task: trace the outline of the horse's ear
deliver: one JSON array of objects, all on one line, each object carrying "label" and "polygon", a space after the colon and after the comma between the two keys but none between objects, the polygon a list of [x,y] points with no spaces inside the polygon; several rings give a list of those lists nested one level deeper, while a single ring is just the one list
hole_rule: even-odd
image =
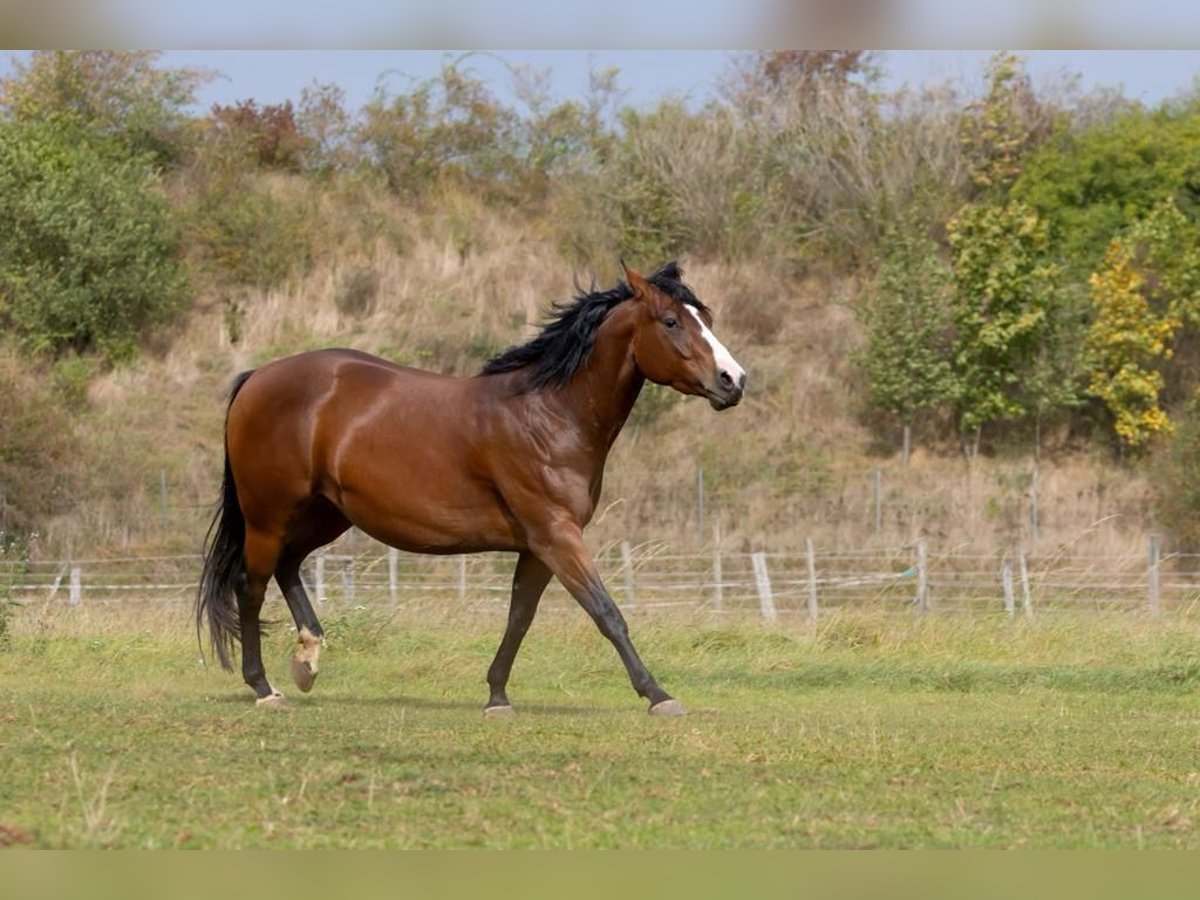
[{"label": "horse's ear", "polygon": [[624,274],[625,279],[632,291],[635,298],[642,298],[648,293],[650,286],[648,282],[640,275],[629,268],[622,259],[621,264]]}]

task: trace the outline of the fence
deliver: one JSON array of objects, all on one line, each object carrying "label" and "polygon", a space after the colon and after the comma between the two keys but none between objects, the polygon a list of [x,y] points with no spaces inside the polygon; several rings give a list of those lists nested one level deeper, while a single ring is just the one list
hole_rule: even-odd
[{"label": "fence", "polygon": [[[1143,552],[1124,556],[1028,555],[1019,547],[1006,554],[973,554],[959,550],[940,552],[925,541],[888,550],[841,551],[819,549],[809,539],[795,552],[732,551],[718,547],[700,553],[674,554],[661,544],[634,547],[621,541],[599,552],[597,562],[613,597],[625,609],[706,609],[719,612],[756,611],[770,621],[785,615],[819,617],[824,610],[877,609],[925,614],[986,613],[1031,616],[1055,610],[1121,611],[1148,614],[1191,609],[1200,598],[1200,555],[1160,555],[1157,538],[1150,536]],[[514,559],[512,554],[434,557],[412,555],[377,546],[360,554],[323,552],[308,559],[303,575],[316,602],[401,605],[429,601],[506,605]],[[0,599],[68,604],[166,601],[191,602],[201,564],[199,555],[70,560],[0,560]]]}]

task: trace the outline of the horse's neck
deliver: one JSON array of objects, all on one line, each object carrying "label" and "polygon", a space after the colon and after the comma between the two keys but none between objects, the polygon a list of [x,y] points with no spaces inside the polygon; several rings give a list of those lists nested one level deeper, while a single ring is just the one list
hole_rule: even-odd
[{"label": "horse's neck", "polygon": [[566,407],[579,426],[579,432],[605,455],[626,421],[639,395],[645,380],[634,361],[632,346],[633,321],[619,306],[601,326],[591,357],[560,393]]}]

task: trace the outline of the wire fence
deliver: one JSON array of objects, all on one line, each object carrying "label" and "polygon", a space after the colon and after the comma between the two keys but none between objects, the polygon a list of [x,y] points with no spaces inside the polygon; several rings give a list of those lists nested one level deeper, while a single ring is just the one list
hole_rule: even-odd
[{"label": "wire fence", "polygon": [[[810,540],[792,552],[735,551],[718,547],[682,555],[661,544],[632,546],[624,540],[603,548],[596,558],[603,578],[617,604],[626,609],[704,609],[721,612],[756,611],[768,620],[787,615],[817,617],[827,611],[847,609],[909,611],[919,614],[988,613],[1030,617],[1052,611],[1073,610],[1143,614],[1190,611],[1200,599],[1200,555],[1160,555],[1157,537],[1149,536],[1144,551],[1123,556],[1033,555],[1015,547],[1009,553],[970,553],[958,549],[942,552],[925,541],[889,549],[845,550],[815,548]],[[447,558],[413,555],[374,545],[360,553],[322,552],[307,559],[302,575],[317,604],[395,605],[462,602],[507,605],[515,556],[499,552]],[[0,600],[80,605],[146,602],[191,604],[203,560],[197,555],[64,560],[0,559]]]}]

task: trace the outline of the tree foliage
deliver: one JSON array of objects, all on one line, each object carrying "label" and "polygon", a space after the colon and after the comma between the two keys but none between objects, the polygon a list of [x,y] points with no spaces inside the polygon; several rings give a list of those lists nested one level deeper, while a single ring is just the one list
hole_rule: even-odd
[{"label": "tree foliage", "polygon": [[213,76],[199,70],[163,68],[158,65],[159,51],[37,51],[26,61],[15,59],[11,74],[0,80],[0,109],[17,122],[64,122],[64,126],[110,137],[133,154],[149,153],[159,164],[177,161],[183,149],[187,107],[194,102],[196,90]]},{"label": "tree foliage", "polygon": [[97,351],[113,359],[130,355],[146,328],[167,318],[180,308],[186,296],[187,278],[181,263],[178,232],[156,175],[143,158],[130,156],[114,140],[97,137],[94,133],[49,122],[11,123],[0,124],[0,318],[26,347],[36,352]]},{"label": "tree foliage", "polygon": [[955,293],[952,317],[954,325],[955,402],[962,432],[978,434],[983,425],[997,421],[1019,419],[1033,413],[1039,407],[1039,399],[1030,395],[1028,377],[1035,369],[1046,342],[1054,333],[1053,322],[1057,312],[1059,270],[1047,259],[1047,227],[1031,208],[1019,203],[999,205],[984,202],[966,205],[948,225]]},{"label": "tree foliage", "polygon": [[1066,272],[1081,281],[1100,266],[1111,240],[1146,215],[1165,198],[1173,199],[1185,216],[1196,219],[1200,194],[1200,108],[1166,108],[1150,111],[1137,107],[1079,133],[1064,131],[1028,158],[1023,173],[1013,186],[1013,196],[1031,205],[1049,223],[1056,250]]},{"label": "tree foliage", "polygon": [[907,431],[922,410],[939,406],[951,396],[953,384],[949,342],[949,272],[939,258],[937,245],[927,235],[921,222],[910,217],[893,228],[885,239],[882,264],[877,282],[858,311],[867,340],[858,357],[869,380],[871,405],[896,417]]},{"label": "tree foliage", "polygon": [[[1090,392],[1101,400],[1113,418],[1113,427],[1124,451],[1139,452],[1154,438],[1171,433],[1172,423],[1162,404],[1166,364],[1174,355],[1174,344],[1182,327],[1200,325],[1200,248],[1197,244],[1195,230],[1172,201],[1165,201],[1121,235],[1111,241],[1103,264],[1089,279],[1095,315],[1086,342]],[[1181,386],[1183,391],[1195,391],[1196,383]]]}]

